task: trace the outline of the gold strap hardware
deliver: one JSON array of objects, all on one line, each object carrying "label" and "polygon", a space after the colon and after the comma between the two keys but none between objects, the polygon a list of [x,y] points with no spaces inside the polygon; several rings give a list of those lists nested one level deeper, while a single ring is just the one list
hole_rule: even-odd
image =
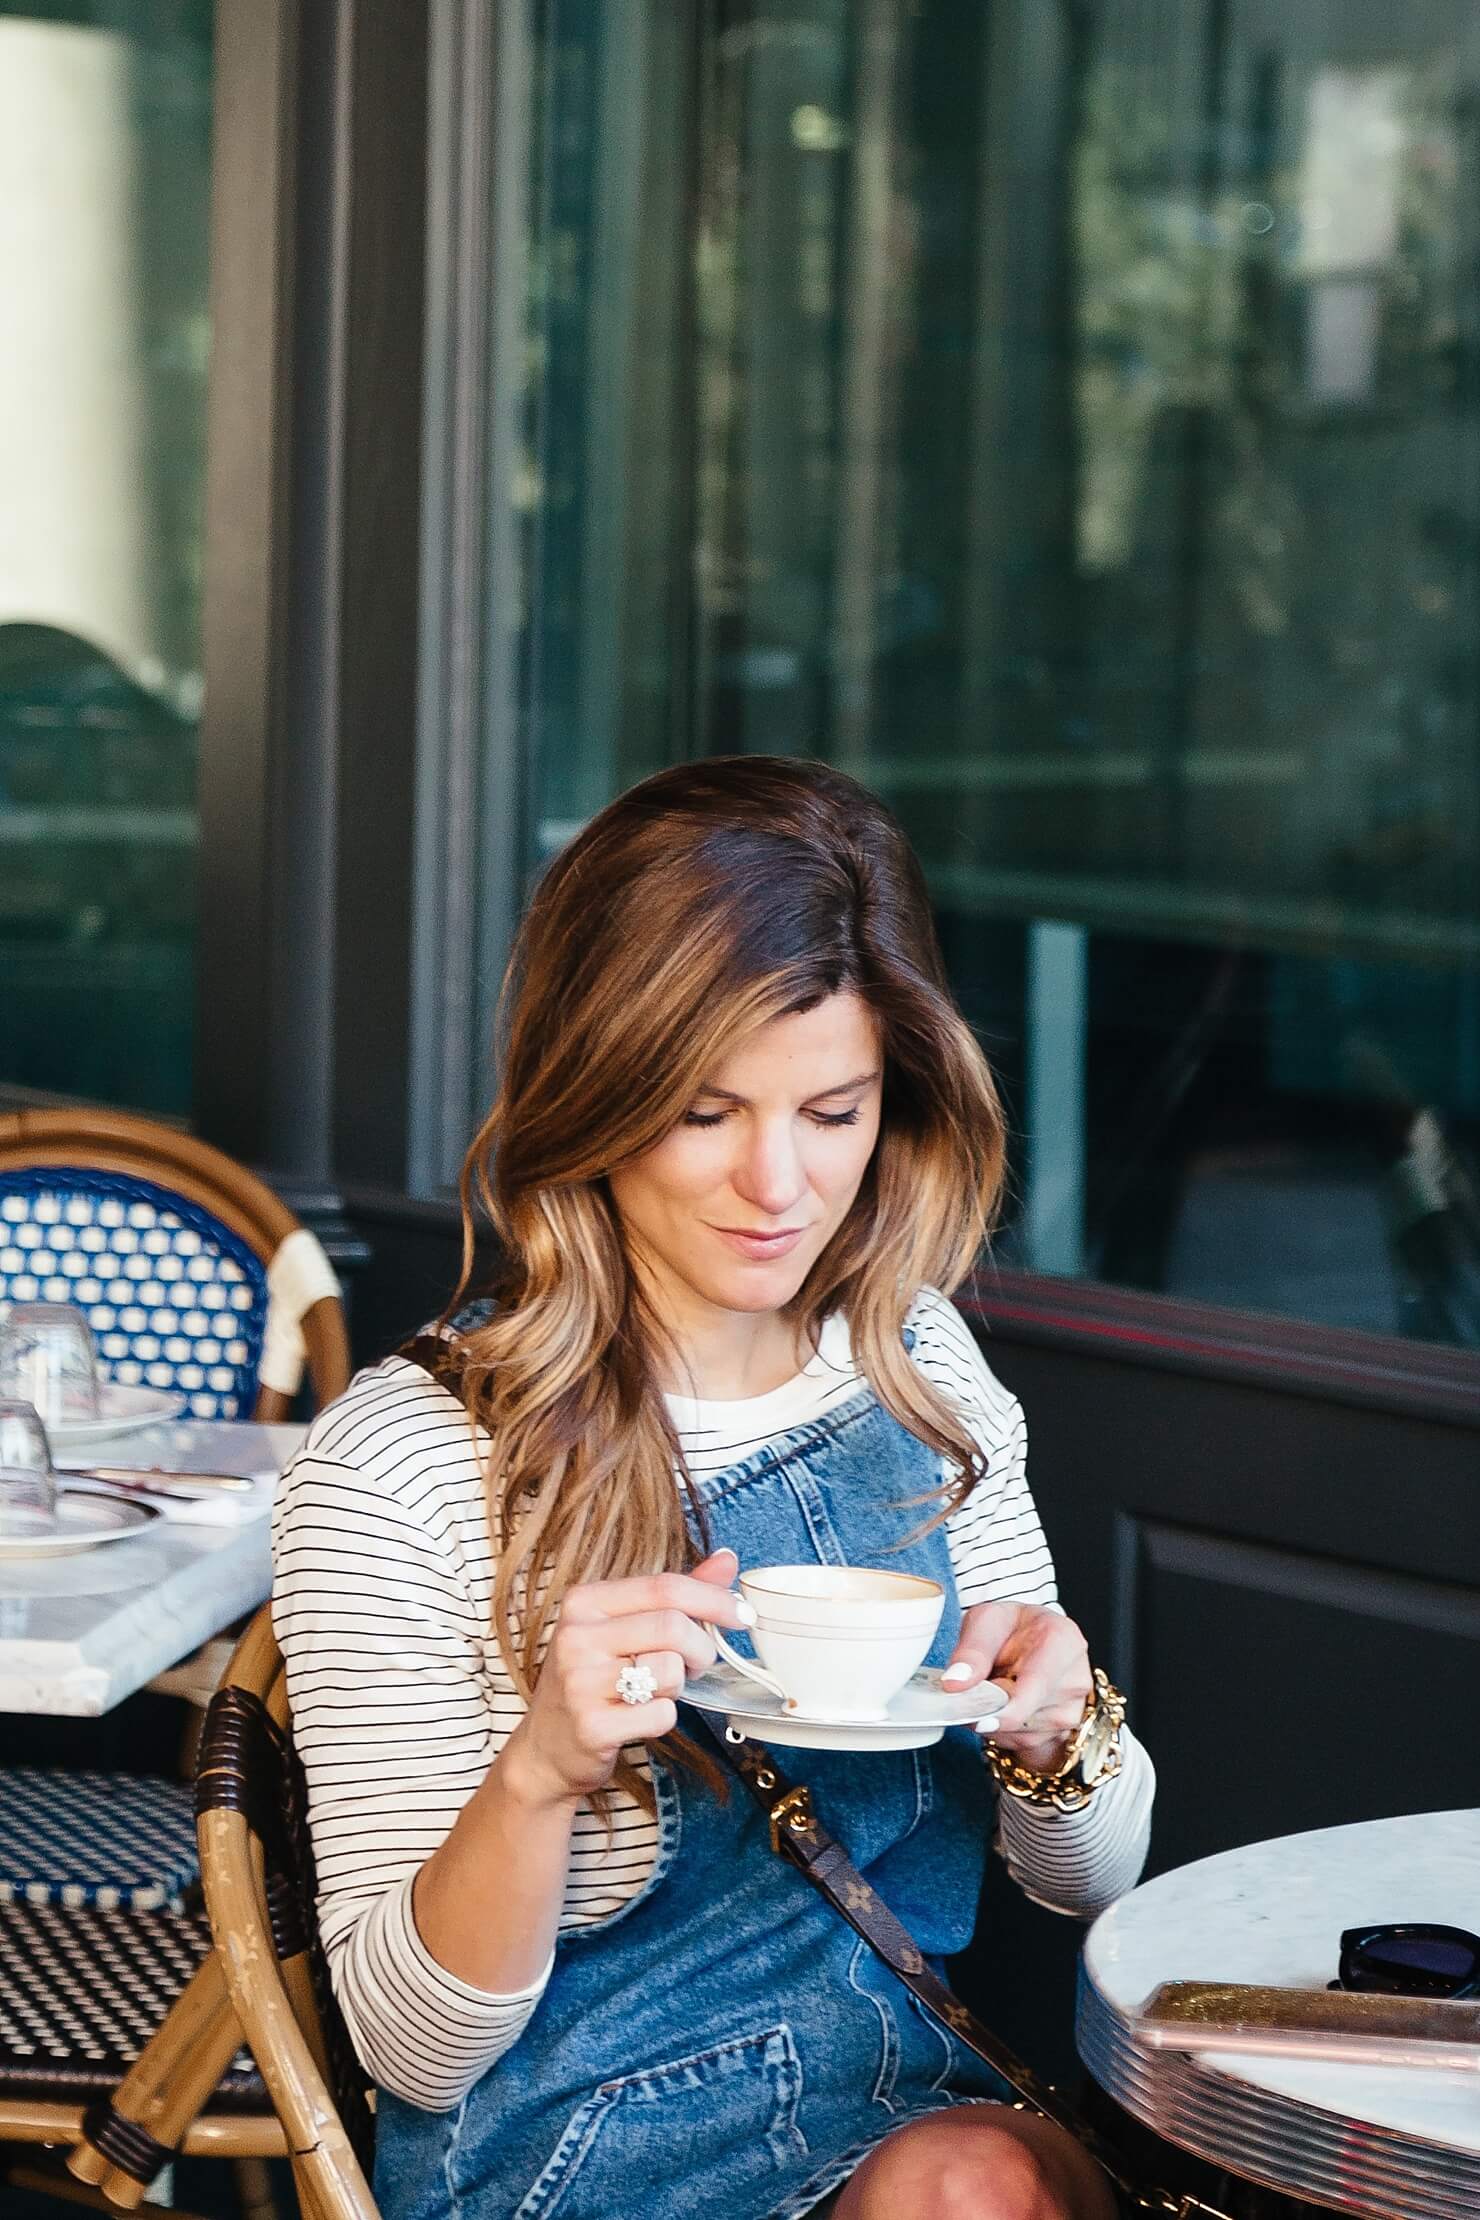
[{"label": "gold strap hardware", "polygon": [[802,1784],[789,1788],[770,1809],[769,1818],[771,1845],[773,1852],[779,1855],[782,1849],[781,1836],[783,1827],[795,1834],[809,1834],[814,1824],[808,1786]]}]

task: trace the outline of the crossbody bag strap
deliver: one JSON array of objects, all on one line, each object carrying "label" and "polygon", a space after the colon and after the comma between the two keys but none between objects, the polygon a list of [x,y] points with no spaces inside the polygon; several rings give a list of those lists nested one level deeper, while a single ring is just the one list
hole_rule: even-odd
[{"label": "crossbody bag strap", "polygon": [[1130,2177],[1118,2152],[1077,2114],[1073,2107],[977,2018],[932,1968],[910,1934],[858,1870],[815,1812],[807,1786],[789,1781],[770,1752],[746,1740],[731,1742],[705,1724],[705,1731],[768,1820],[772,1850],[795,1866],[931,2013],[996,2072],[1026,2106],[1065,2129],[1089,2152],[1136,2212],[1159,2214],[1170,2220],[1231,2220],[1229,2216],[1187,2194],[1146,2185]]}]

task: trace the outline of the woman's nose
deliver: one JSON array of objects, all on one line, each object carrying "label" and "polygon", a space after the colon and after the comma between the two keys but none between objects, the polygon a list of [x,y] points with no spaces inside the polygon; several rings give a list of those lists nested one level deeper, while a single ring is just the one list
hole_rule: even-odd
[{"label": "woman's nose", "polygon": [[738,1195],[754,1208],[772,1216],[780,1216],[790,1209],[805,1191],[806,1180],[796,1142],[789,1124],[782,1128],[760,1129],[753,1134],[732,1172],[732,1181]]}]

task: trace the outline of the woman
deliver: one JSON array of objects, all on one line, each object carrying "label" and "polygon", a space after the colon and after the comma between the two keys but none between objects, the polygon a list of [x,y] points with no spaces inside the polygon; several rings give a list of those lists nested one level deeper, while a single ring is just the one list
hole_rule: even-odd
[{"label": "woman", "polygon": [[[446,1361],[430,1371],[399,1355],[362,1374],[313,1427],[275,1514],[275,1615],[309,1787],[324,1939],[349,2027],[380,2089],[376,2191],[387,2220],[721,2216],[1095,2216],[1111,2210],[1098,2176],[1067,2135],[1000,2104],[1001,2085],[930,2016],[801,1877],[770,1854],[764,1821],[681,1706],[685,1678],[714,1662],[712,1632],[744,1625],[737,1564],[807,1560],[895,1565],[941,1581],[948,1603],[932,1658],[963,1689],[992,1674],[1013,1690],[986,1749],[1052,1776],[1092,1691],[1083,1637],[1055,1606],[1051,1568],[1024,1475],[1023,1421],[946,1297],[978,1256],[1002,1182],[1003,1118],[983,1057],[947,992],[920,870],[891,815],[856,782],[813,763],[755,758],[702,761],[653,776],[601,813],[552,864],[534,896],[505,985],[501,1087],[463,1176],[465,1289],[479,1196],[504,1257],[493,1298],[442,1327]],[[930,1752],[812,1755],[795,1766],[850,1855],[932,1955],[969,1940],[992,1823],[984,1744],[956,1729]],[[1146,1755],[1124,1734],[1121,1770],[1075,1812],[1004,1795],[997,1823],[1006,1863],[1034,1897],[1086,1914],[1132,1883],[1144,1856],[1152,1783]]]}]

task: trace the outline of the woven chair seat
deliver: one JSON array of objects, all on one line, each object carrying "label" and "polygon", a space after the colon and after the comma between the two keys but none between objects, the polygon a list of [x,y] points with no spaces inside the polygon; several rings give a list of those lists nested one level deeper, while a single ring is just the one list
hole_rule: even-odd
[{"label": "woven chair seat", "polygon": [[182,1908],[185,1893],[199,1878],[192,1791],[188,1783],[128,1774],[18,1767],[0,1770],[0,1902],[142,1911]]},{"label": "woven chair seat", "polygon": [[[212,1947],[205,1917],[164,1911],[139,1913],[89,1908],[72,1910],[14,1902],[0,1905],[0,2096],[24,2096],[56,2102],[85,2102],[115,2087]],[[266,2109],[265,2089],[247,2052],[239,2052],[219,2086],[211,2108],[258,2111]]]}]

